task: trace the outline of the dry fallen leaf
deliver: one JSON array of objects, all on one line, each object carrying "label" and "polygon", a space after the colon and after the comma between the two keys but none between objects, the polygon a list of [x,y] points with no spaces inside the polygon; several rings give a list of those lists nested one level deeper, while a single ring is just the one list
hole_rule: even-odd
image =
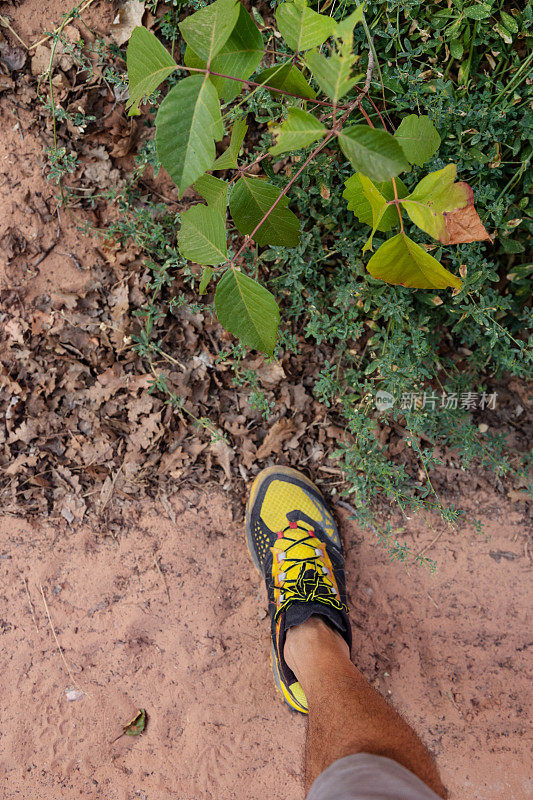
[{"label": "dry fallen leaf", "polygon": [[110,27],[110,35],[119,46],[125,44],[129,39],[135,27],[142,25],[142,18],[144,14],[144,3],[137,0],[128,0],[120,9]]},{"label": "dry fallen leaf", "polygon": [[124,339],[128,325],[127,313],[129,308],[129,292],[127,283],[123,282],[118,284],[111,292],[109,296],[109,304],[111,308],[111,317],[114,324],[109,335],[119,354],[124,349],[125,345]]},{"label": "dry fallen leaf", "polygon": [[145,730],[147,718],[146,709],[140,709],[130,722],[125,725],[122,732],[114,741],[116,741],[124,735],[134,736],[138,736]]},{"label": "dry fallen leaf", "polygon": [[444,216],[446,228],[446,236],[441,240],[445,244],[454,244],[474,242],[475,241],[492,240],[485,228],[474,206],[474,194],[472,190],[468,185],[463,183],[468,188],[469,192],[468,204],[465,207],[457,209],[451,212],[444,212]]},{"label": "dry fallen leaf", "polygon": [[281,362],[277,361],[273,361],[264,364],[257,370],[257,374],[264,388],[268,389],[272,389],[287,378]]},{"label": "dry fallen leaf", "polygon": [[[48,72],[50,65],[50,60],[53,49],[46,44],[39,44],[35,49],[31,59],[31,73],[35,76],[39,76]],[[65,51],[65,46],[60,39],[55,45],[54,54],[52,62],[52,69],[59,68],[65,72],[75,65],[75,59],[70,53]],[[74,43],[80,39],[80,33],[75,27],[69,25],[64,28],[62,34],[69,42]]]},{"label": "dry fallen leaf", "polygon": [[23,49],[17,46],[13,47],[6,42],[0,40],[0,60],[4,62],[8,69],[12,71],[20,70],[24,65],[26,59],[26,55]]},{"label": "dry fallen leaf", "polygon": [[221,439],[210,444],[210,450],[219,464],[223,468],[226,478],[229,480],[232,476],[230,467],[230,463],[233,459],[234,455],[233,449],[229,446],[225,440]]},{"label": "dry fallen leaf", "polygon": [[9,91],[13,89],[15,85],[13,79],[6,75],[0,74],[0,91]]},{"label": "dry fallen leaf", "polygon": [[280,418],[271,428],[257,452],[256,457],[259,460],[264,459],[273,453],[277,453],[281,452],[283,443],[291,438],[295,428],[293,421],[286,418]]}]

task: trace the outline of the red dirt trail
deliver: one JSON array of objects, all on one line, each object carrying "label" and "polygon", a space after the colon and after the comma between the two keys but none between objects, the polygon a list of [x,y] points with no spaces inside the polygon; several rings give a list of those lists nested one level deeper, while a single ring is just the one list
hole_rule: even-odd
[{"label": "red dirt trail", "polygon": [[[80,795],[108,800],[186,800],[279,797],[288,800],[303,799],[302,769],[306,720],[288,710],[275,691],[270,670],[265,595],[244,543],[242,520],[233,521],[228,500],[218,488],[183,490],[172,499],[175,523],[155,504],[141,506],[117,539],[84,528],[72,529],[4,517],[0,526],[1,609],[0,692],[3,699],[0,762],[2,800],[69,800]],[[487,521],[483,537],[467,527],[456,535],[445,530],[430,552],[440,565],[436,574],[390,562],[382,548],[347,521],[341,526],[346,547],[355,663],[412,723],[435,754],[452,800],[526,800],[530,795],[526,709],[530,700],[526,658],[529,561],[518,514],[488,495],[477,502]],[[402,535],[413,547],[422,548],[436,538],[426,519],[414,519]],[[112,741],[140,707],[147,709],[149,720],[145,734]],[[41,593],[41,585],[65,662],[59,654]],[[73,688],[83,691],[83,698],[68,702],[65,691]]]}]

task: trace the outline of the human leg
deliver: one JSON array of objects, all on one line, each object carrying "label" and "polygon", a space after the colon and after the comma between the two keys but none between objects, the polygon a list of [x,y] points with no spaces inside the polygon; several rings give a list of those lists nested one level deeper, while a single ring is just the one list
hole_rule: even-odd
[{"label": "human leg", "polygon": [[317,776],[335,761],[351,754],[366,753],[387,757],[397,762],[415,774],[438,795],[445,797],[445,791],[432,758],[415,732],[369,683],[351,661],[347,644],[341,636],[330,628],[320,617],[313,616],[301,625],[290,628],[287,633],[284,650],[285,660],[298,679],[307,699],[309,715],[306,749],[306,789],[308,790]]},{"label": "human leg", "polygon": [[[326,794],[312,790],[313,800],[355,800],[377,798],[384,800],[434,800],[436,796],[444,797],[444,790],[431,757],[419,738],[401,717],[370,685],[350,660],[351,630],[347,613],[343,550],[336,524],[316,486],[302,474],[286,467],[274,467],[261,471],[252,485],[246,513],[246,538],[254,564],[265,580],[269,604],[272,640],[272,660],[276,685],[287,703],[294,709],[310,716],[306,752],[307,788],[320,775],[315,786],[329,784]],[[358,783],[365,787],[366,795],[357,794]],[[340,787],[335,784],[340,774],[342,778]]]}]

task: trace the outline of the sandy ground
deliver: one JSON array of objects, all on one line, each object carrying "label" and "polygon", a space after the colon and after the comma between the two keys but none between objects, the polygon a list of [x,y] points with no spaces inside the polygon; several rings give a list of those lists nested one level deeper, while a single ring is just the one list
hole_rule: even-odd
[{"label": "sandy ground", "polygon": [[[114,539],[101,530],[58,528],[4,517],[0,529],[0,566],[2,573],[0,688],[3,704],[0,744],[1,798],[69,800],[80,795],[108,800],[184,800],[282,797],[287,800],[303,799],[302,772],[306,720],[290,711],[279,699],[271,679],[265,595],[245,548],[242,520],[233,520],[227,497],[215,487],[183,491],[172,499],[175,523],[156,504],[140,507],[123,533]],[[519,515],[489,495],[476,501],[488,521],[483,537],[467,527],[456,535],[445,530],[430,550],[439,562],[438,574],[390,563],[383,549],[346,520],[342,526],[347,555],[355,662],[416,728],[436,756],[453,800],[526,800],[530,795],[526,709],[530,700],[526,658],[528,557]],[[420,517],[403,534],[412,546],[425,547],[439,531]],[[149,721],[144,735],[113,740],[140,707],[147,710]],[[82,699],[67,701],[65,692],[73,687],[84,692]],[[41,593],[41,585],[64,660],[59,653]]]},{"label": "sandy ground", "polygon": [[[56,189],[44,176],[44,147],[50,143],[44,138],[36,116],[27,110],[26,103],[19,104],[10,94],[0,94],[0,254],[0,291],[20,293],[21,301],[29,302],[34,298],[69,288],[73,291],[81,289],[90,278],[90,269],[100,257],[96,249],[96,241],[80,235],[76,229],[77,223],[84,221],[84,214],[79,212],[76,219],[63,209],[57,214]],[[42,39],[42,33],[58,26],[62,15],[70,10],[74,4],[68,0],[25,0],[16,6],[11,2],[0,2],[0,15],[9,15],[14,28],[26,43],[30,45]],[[114,16],[111,3],[96,2],[86,13],[86,20],[96,32],[105,30]],[[33,91],[29,94],[32,105],[36,102]],[[10,40],[15,46],[18,42],[11,36]]]}]

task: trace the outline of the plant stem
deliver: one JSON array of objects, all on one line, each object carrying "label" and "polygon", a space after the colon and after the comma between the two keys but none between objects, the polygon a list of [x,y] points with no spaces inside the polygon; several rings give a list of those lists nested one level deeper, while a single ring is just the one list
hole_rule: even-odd
[{"label": "plant stem", "polygon": [[231,261],[228,266],[234,264],[239,256],[248,248],[253,237],[289,190],[294,183],[310,162],[326,145],[337,133],[332,129],[325,138],[311,153],[299,169],[283,189],[275,201],[249,235],[245,239],[243,243]]},{"label": "plant stem", "polygon": [[[303,96],[285,90],[270,86],[264,83],[259,83],[249,80],[237,78],[233,76],[221,73],[215,72],[209,69],[195,68],[179,65],[178,68],[187,70],[191,72],[196,72],[227,79],[258,88],[261,87],[275,93],[300,99],[317,105],[335,108],[334,104],[329,102]],[[345,110],[347,106],[337,106],[338,109]]]},{"label": "plant stem", "polygon": [[24,47],[26,50],[30,49],[18,34],[12,27],[9,22],[8,18],[0,15],[0,26],[5,27],[9,30]]},{"label": "plant stem", "polygon": [[365,84],[363,88],[356,99],[346,107],[343,108],[345,112],[334,125],[322,142],[317,145],[285,187],[275,201],[249,235],[247,235],[243,243],[235,255],[229,263],[228,267],[234,265],[237,259],[249,246],[255,234],[264,223],[275,208],[310,162],[340,131],[344,122],[355,108],[358,107],[370,126],[374,127],[368,116],[362,107],[361,100],[369,91],[374,65],[374,58],[369,54],[369,60]]},{"label": "plant stem", "polygon": [[394,193],[395,198],[394,203],[397,209],[399,216],[401,229],[401,233],[404,233],[403,217],[400,209],[400,205],[398,193],[395,178],[392,178],[392,182]]}]

